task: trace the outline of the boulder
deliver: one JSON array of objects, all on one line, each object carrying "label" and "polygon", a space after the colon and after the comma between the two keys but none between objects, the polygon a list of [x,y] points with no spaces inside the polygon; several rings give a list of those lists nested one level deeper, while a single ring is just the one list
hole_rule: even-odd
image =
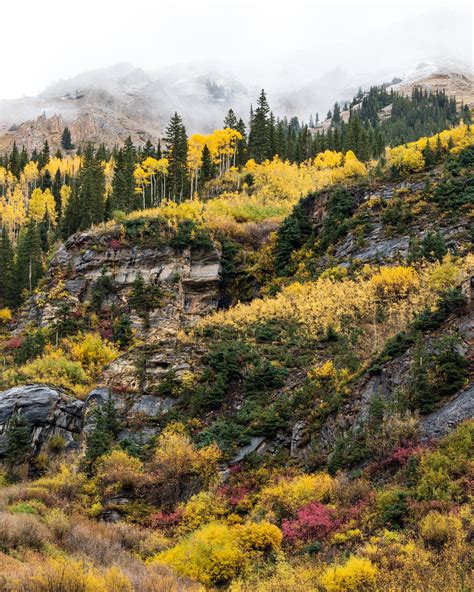
[{"label": "boulder", "polygon": [[9,389],[0,393],[0,459],[5,456],[7,449],[7,436],[9,423],[14,416],[21,415],[27,419],[31,427],[31,456],[37,455],[45,444],[54,436],[61,436],[64,440],[66,447],[71,448],[75,446],[82,429],[84,402],[71,397],[59,389],[42,384],[30,384]]}]

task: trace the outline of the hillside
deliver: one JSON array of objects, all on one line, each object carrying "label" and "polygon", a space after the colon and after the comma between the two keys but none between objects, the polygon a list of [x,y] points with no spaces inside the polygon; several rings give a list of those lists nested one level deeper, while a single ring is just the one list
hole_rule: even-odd
[{"label": "hillside", "polygon": [[[187,138],[179,117],[172,118],[169,151],[162,155],[150,144],[143,152],[130,141],[115,151],[87,149],[82,156],[8,153],[0,167],[2,233],[0,249],[0,349],[2,356],[0,407],[0,571],[6,590],[40,592],[64,589],[89,592],[228,589],[232,591],[467,591],[472,574],[473,284],[472,228],[474,141],[470,125],[458,123],[460,112],[440,95],[435,96],[455,120],[452,128],[396,146],[375,146],[361,133],[354,141],[354,119],[346,132],[355,150],[316,146],[317,152],[306,158],[294,146],[291,125],[281,140],[291,157],[281,159],[270,141],[266,100],[263,92],[247,137],[232,127]],[[427,130],[434,124],[431,106],[422,108]],[[142,73],[134,73],[129,84],[142,84]]]}]

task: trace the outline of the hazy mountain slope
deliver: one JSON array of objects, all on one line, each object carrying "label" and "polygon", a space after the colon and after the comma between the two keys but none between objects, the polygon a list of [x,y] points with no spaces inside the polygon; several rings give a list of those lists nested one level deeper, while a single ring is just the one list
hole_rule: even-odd
[{"label": "hazy mountain slope", "polygon": [[[25,97],[13,100],[0,100],[0,150],[7,150],[15,141],[31,150],[48,139],[55,150],[59,145],[60,134],[66,123],[71,129],[75,143],[88,141],[103,142],[110,146],[122,142],[129,134],[138,145],[149,139],[156,141],[163,132],[170,115],[175,111],[181,112],[189,132],[207,132],[222,125],[222,121],[229,108],[233,108],[237,115],[247,121],[251,104],[255,102],[261,86],[265,85],[273,109],[278,116],[298,116],[304,120],[318,112],[322,117],[335,101],[350,101],[359,88],[390,82],[396,74],[382,73],[360,76],[340,68],[315,77],[308,71],[306,75],[286,69],[280,69],[278,76],[261,81],[251,78],[248,72],[236,70],[232,75],[219,64],[189,64],[177,65],[148,73],[129,64],[121,64],[84,73],[52,84],[36,97]],[[467,66],[448,60],[433,60],[419,65],[414,69],[399,77],[403,80],[393,87],[408,94],[415,84],[432,90],[443,89],[465,103],[474,104],[473,78]]]}]

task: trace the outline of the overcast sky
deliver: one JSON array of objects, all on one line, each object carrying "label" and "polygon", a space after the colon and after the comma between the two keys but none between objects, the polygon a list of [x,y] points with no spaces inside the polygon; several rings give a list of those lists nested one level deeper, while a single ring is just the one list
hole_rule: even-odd
[{"label": "overcast sky", "polygon": [[216,60],[252,75],[257,83],[284,65],[290,71],[313,78],[336,66],[362,72],[406,67],[430,56],[444,56],[472,63],[472,2],[461,0],[438,1],[434,0],[351,0],[172,0],[81,0],[72,4],[60,0],[2,2],[0,98],[11,98],[38,93],[51,82],[91,69],[125,61],[149,70],[184,62]]}]

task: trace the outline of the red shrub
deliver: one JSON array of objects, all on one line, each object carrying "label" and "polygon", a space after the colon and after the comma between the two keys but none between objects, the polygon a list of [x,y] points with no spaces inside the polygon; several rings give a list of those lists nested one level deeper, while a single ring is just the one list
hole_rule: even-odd
[{"label": "red shrub", "polygon": [[166,513],[162,511],[152,514],[149,518],[150,526],[157,529],[164,530],[168,530],[178,525],[182,518],[184,512],[182,508],[178,508],[178,509],[170,513]]},{"label": "red shrub", "polygon": [[303,541],[305,542],[324,539],[328,534],[336,529],[339,525],[340,521],[336,519],[336,512],[319,502],[311,502],[299,510],[296,519],[284,520],[282,524],[282,530],[285,539],[293,542],[298,541]]},{"label": "red shrub", "polygon": [[8,349],[18,349],[23,343],[23,338],[19,336],[14,336],[5,344],[5,348]]},{"label": "red shrub", "polygon": [[110,248],[115,251],[119,250],[121,247],[121,241],[118,239],[112,239],[110,242]]}]

